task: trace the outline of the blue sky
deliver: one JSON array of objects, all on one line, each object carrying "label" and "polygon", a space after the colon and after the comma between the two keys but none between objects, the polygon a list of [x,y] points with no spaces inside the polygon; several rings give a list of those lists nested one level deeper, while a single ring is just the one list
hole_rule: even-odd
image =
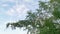
[{"label": "blue sky", "polygon": [[34,10],[38,8],[38,1],[40,0],[0,0],[0,34],[26,34],[27,31],[23,31],[23,29],[10,30],[12,29],[10,28],[6,29],[6,23],[10,22],[14,22],[25,19],[26,15],[27,15],[27,11],[31,10],[34,11],[36,11]]}]

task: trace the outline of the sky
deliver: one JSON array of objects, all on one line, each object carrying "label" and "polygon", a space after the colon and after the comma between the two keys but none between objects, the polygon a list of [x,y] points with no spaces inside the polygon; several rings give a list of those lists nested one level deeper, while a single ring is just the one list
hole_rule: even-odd
[{"label": "sky", "polygon": [[38,1],[40,0],[0,0],[0,34],[26,34],[27,33],[27,29],[26,31],[23,31],[23,29],[18,29],[18,28],[15,30],[13,30],[9,27],[7,30],[6,28],[6,24],[10,22],[16,22],[20,20],[24,20],[27,14],[27,11],[31,10],[34,11],[38,8]]}]

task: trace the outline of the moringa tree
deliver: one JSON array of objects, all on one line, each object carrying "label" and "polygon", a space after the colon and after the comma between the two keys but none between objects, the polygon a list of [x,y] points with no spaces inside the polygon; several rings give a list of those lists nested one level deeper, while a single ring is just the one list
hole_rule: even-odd
[{"label": "moringa tree", "polygon": [[11,26],[14,30],[17,26],[17,28],[21,28],[25,27],[25,29],[29,29],[28,30],[27,34],[29,34],[30,31],[30,34],[60,34],[60,0],[48,0],[50,1],[45,2],[47,1],[39,1],[39,8],[34,12],[30,12],[32,11],[27,12],[28,15],[27,15],[25,20],[19,20],[18,22],[14,23],[7,23],[7,27],[9,27],[10,24]]}]

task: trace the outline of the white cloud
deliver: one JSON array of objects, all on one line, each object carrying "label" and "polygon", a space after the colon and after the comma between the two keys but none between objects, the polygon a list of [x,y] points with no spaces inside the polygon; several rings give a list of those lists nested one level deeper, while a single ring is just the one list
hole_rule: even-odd
[{"label": "white cloud", "polygon": [[18,14],[23,15],[25,15],[27,13],[28,9],[24,4],[20,5],[17,5],[7,11],[6,14],[11,16],[12,15],[16,15],[14,14],[20,15]]},{"label": "white cloud", "polygon": [[14,14],[14,10],[12,9],[11,9],[7,11],[6,14],[12,16]]},{"label": "white cloud", "polygon": [[31,0],[24,0],[28,2]]},{"label": "white cloud", "polygon": [[24,5],[19,5],[19,7],[16,7],[16,11],[20,14],[25,13],[27,13],[27,9],[28,10],[26,6]]},{"label": "white cloud", "polygon": [[11,1],[12,2],[17,0],[0,0],[0,1],[4,2]]},{"label": "white cloud", "polygon": [[26,2],[30,2],[34,0],[32,0],[23,0]]},{"label": "white cloud", "polygon": [[7,4],[2,4],[2,6],[6,7],[7,6],[9,5]]}]

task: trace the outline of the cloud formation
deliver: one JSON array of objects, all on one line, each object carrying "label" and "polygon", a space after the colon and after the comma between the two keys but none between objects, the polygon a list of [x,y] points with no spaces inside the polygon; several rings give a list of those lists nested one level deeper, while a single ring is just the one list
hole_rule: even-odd
[{"label": "cloud formation", "polygon": [[14,6],[6,12],[6,14],[11,16],[14,15],[25,15],[29,9],[23,4],[19,5]]}]

